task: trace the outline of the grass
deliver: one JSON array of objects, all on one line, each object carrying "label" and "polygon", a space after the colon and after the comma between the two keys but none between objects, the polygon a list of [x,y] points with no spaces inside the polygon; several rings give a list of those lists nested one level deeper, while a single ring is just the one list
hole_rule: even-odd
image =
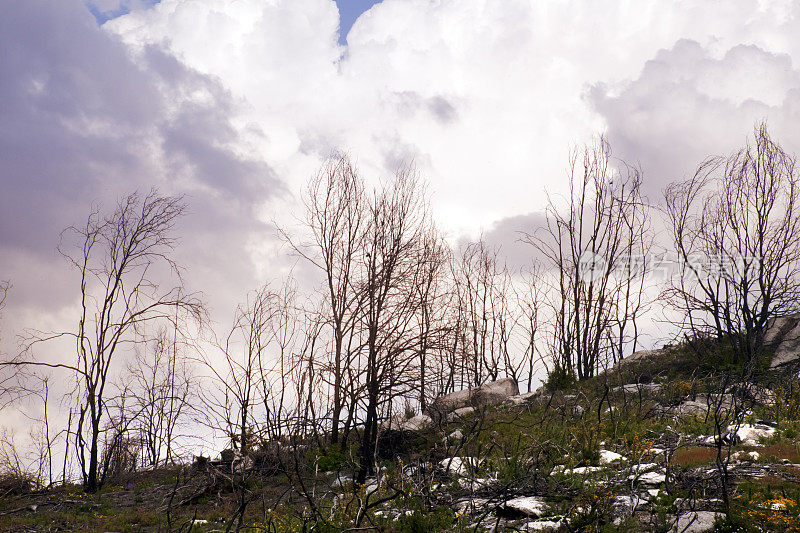
[{"label": "grass", "polygon": [[691,447],[683,448],[676,450],[671,459],[671,464],[687,468],[691,468],[715,463],[717,456],[717,449],[710,447],[693,446]]},{"label": "grass", "polygon": [[[453,501],[469,496],[501,499],[515,494],[546,495],[551,506],[550,514],[567,514],[573,519],[572,528],[586,527],[593,531],[636,531],[640,524],[634,517],[614,523],[612,497],[631,492],[626,477],[631,464],[664,461],[650,453],[651,447],[674,448],[679,438],[713,434],[713,422],[702,416],[673,417],[660,415],[657,407],[674,405],[698,393],[713,392],[721,368],[736,368],[730,353],[711,344],[707,361],[699,359],[696,352],[678,346],[648,359],[643,359],[580,383],[565,375],[552,377],[552,390],[526,405],[485,408],[452,423],[384,443],[380,463],[388,483],[368,498],[364,487],[346,486],[328,493],[329,471],[352,472],[354,468],[352,450],[342,453],[339,448],[311,449],[298,461],[298,472],[253,478],[247,483],[254,498],[243,521],[251,531],[302,531],[311,527],[309,504],[297,490],[297,474],[315,491],[315,503],[326,520],[315,524],[315,531],[340,531],[351,527],[360,519],[360,526],[388,532],[468,531],[480,517],[456,514]],[[179,468],[137,473],[106,488],[97,495],[83,495],[78,487],[59,488],[42,495],[10,495],[0,498],[0,513],[38,502],[41,510],[35,513],[25,510],[0,516],[0,531],[166,531],[165,500],[174,485]],[[763,479],[757,482],[736,481],[734,503],[724,528],[749,527],[756,523],[765,530],[796,531],[793,524],[782,520],[787,511],[762,507],[777,498],[797,498],[800,473],[784,467],[785,478]],[[783,381],[779,392],[780,408],[758,407],[752,416],[780,426],[777,436],[763,447],[737,447],[733,450],[758,450],[761,463],[800,462],[800,382]],[[659,496],[648,520],[664,525],[675,511],[673,501],[699,489],[693,471],[716,464],[715,448],[681,444],[670,459],[678,475]],[[194,527],[194,531],[220,530],[237,505],[231,487],[223,483],[191,504],[173,509],[173,525],[187,523],[195,517],[209,522]],[[456,456],[486,459],[473,475],[492,480],[490,484],[469,487],[434,467],[443,459]],[[575,467],[599,465],[601,448],[621,453],[626,459],[591,475],[569,475],[558,472]],[[627,393],[611,389],[627,383],[660,383],[660,389]],[[193,473],[181,482],[200,489],[207,480],[202,473]],[[454,442],[444,438],[458,428],[465,437]],[[699,486],[707,497],[716,495],[714,484]],[[758,379],[777,380],[765,372]],[[122,489],[131,480],[134,490]]]}]

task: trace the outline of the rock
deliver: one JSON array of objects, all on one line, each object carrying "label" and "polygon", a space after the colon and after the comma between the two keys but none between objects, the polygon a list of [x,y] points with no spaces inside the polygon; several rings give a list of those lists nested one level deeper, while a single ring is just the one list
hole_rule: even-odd
[{"label": "rock", "polygon": [[543,389],[541,387],[535,391],[510,396],[506,399],[506,403],[514,405],[522,405],[531,402],[534,398],[540,394]]},{"label": "rock", "polygon": [[482,461],[474,457],[453,457],[444,459],[439,463],[442,468],[452,475],[464,476],[470,474],[470,472],[474,473]]},{"label": "rock", "polygon": [[741,451],[737,451],[731,455],[731,460],[735,461],[756,462],[759,460],[760,456],[759,452],[753,451],[747,452]]},{"label": "rock", "polygon": [[603,470],[603,468],[599,466],[584,466],[582,467],[576,467],[571,469],[567,469],[563,471],[565,475],[566,474],[584,475],[596,472]]},{"label": "rock", "polygon": [[615,518],[626,518],[630,516],[635,512],[642,502],[641,498],[631,493],[630,495],[622,495],[616,496],[611,499],[612,511]]},{"label": "rock", "polygon": [[686,400],[677,406],[672,410],[675,415],[682,416],[689,416],[693,415],[698,416],[704,416],[708,411],[708,406],[706,403],[692,400]]},{"label": "rock", "polygon": [[415,432],[423,430],[433,425],[433,421],[431,417],[425,414],[421,414],[413,417],[403,422],[400,426],[402,430],[407,431]]},{"label": "rock", "polygon": [[770,437],[775,433],[775,429],[769,426],[762,424],[743,424],[737,428],[734,426],[729,426],[727,431],[726,438],[736,444],[740,444],[753,446],[758,445],[761,438],[766,438]]},{"label": "rock", "polygon": [[611,371],[619,370],[623,366],[633,364],[652,357],[666,353],[671,348],[666,347],[662,349],[646,350],[642,350],[635,352],[617,363],[611,369]]},{"label": "rock", "polygon": [[444,416],[461,408],[501,404],[510,397],[520,395],[517,383],[513,378],[506,378],[487,383],[477,388],[462,390],[441,396],[434,401],[429,408],[430,413],[440,416]]},{"label": "rock", "polygon": [[651,463],[646,463],[644,464],[635,465],[631,468],[632,472],[628,477],[629,480],[637,481],[641,484],[646,485],[659,485],[665,482],[666,476],[664,472],[654,470],[658,469],[658,465]]},{"label": "rock", "polygon": [[692,511],[678,516],[676,523],[671,531],[677,533],[701,533],[713,531],[715,526],[715,521],[718,516],[723,516],[718,513],[707,511]]},{"label": "rock", "polygon": [[624,456],[615,452],[607,450],[600,450],[600,464],[608,464],[617,461],[624,460],[625,458]]},{"label": "rock", "polygon": [[463,440],[464,436],[461,430],[457,429],[456,430],[449,434],[446,439],[449,442],[458,442],[462,440]]},{"label": "rock", "polygon": [[549,520],[539,520],[528,522],[522,526],[522,531],[534,531],[555,530],[559,529],[562,525],[562,520],[557,521]]},{"label": "rock", "polygon": [[578,405],[574,405],[572,409],[572,414],[574,417],[578,417],[582,416],[585,412],[585,410],[582,406]]},{"label": "rock", "polygon": [[506,501],[503,505],[505,511],[522,514],[527,516],[538,517],[542,516],[549,508],[548,504],[543,500],[533,496],[528,497],[519,497]]},{"label": "rock", "polygon": [[771,368],[775,368],[781,366],[791,363],[796,362],[800,356],[800,314],[794,314],[772,319],[767,328],[763,342],[775,352],[771,363]]},{"label": "rock", "polygon": [[476,512],[484,512],[484,510],[489,503],[489,500],[484,498],[470,498],[470,499],[459,501],[455,503],[455,510],[461,514]]},{"label": "rock", "polygon": [[398,414],[390,418],[381,425],[384,430],[395,431],[417,432],[423,430],[433,425],[433,421],[431,417],[424,414],[416,415],[410,418],[406,418],[403,414]]},{"label": "rock", "polygon": [[471,414],[475,412],[475,408],[470,406],[454,410],[452,413],[448,414],[447,419],[450,422],[462,418]]},{"label": "rock", "polygon": [[661,384],[650,383],[648,384],[627,384],[620,386],[611,388],[609,392],[622,392],[630,394],[633,393],[646,392],[657,391],[661,389]]},{"label": "rock", "polygon": [[331,487],[342,487],[350,484],[353,480],[352,476],[344,475],[337,475],[335,479],[331,483]]},{"label": "rock", "polygon": [[723,505],[723,500],[716,498],[697,499],[689,498],[676,498],[674,502],[675,508],[679,511],[710,511],[722,509]]}]

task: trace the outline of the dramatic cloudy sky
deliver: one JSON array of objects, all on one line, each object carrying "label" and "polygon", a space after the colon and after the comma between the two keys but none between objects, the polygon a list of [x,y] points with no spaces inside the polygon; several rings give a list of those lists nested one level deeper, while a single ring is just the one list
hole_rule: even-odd
[{"label": "dramatic cloudy sky", "polygon": [[517,261],[525,260],[513,246],[517,231],[538,222],[546,193],[557,194],[561,188],[569,149],[599,133],[608,135],[616,154],[644,168],[646,193],[656,201],[665,183],[685,176],[704,155],[726,153],[742,143],[756,120],[767,119],[775,134],[792,152],[800,149],[800,2],[765,0],[688,1],[506,0],[246,0],[7,0],[0,2],[0,277],[14,283],[2,324],[5,352],[13,350],[12,339],[25,327],[49,328],[73,322],[76,284],[55,250],[61,229],[84,218],[92,204],[109,205],[119,195],[156,186],[165,192],[187,194],[192,212],[182,223],[180,255],[191,287],[204,292],[218,317],[226,318],[248,290],[293,266],[277,245],[272,221],[290,224],[300,186],[333,150],[349,151],[372,181],[412,161],[429,180],[436,218],[453,241],[483,231],[491,242],[505,245]]}]

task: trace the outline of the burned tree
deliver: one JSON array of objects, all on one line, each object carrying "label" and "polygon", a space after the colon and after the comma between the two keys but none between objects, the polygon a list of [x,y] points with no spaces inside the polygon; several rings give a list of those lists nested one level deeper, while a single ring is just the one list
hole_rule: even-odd
[{"label": "burned tree", "polygon": [[709,158],[700,165],[692,179],[672,185],[664,192],[673,243],[681,266],[666,290],[667,300],[685,315],[688,329],[695,333],[730,341],[740,361],[746,363],[759,358],[763,351],[764,333],[771,319],[797,311],[800,305],[800,179],[795,166],[797,161],[771,138],[765,124],[761,124],[754,132],[754,142],[726,157]]},{"label": "burned tree", "polygon": [[640,192],[641,176],[637,169],[613,160],[609,144],[601,138],[597,143],[572,156],[568,179],[568,196],[563,207],[551,199],[547,211],[547,226],[525,237],[544,257],[543,277],[550,280],[551,288],[546,301],[552,321],[551,350],[557,355],[554,372],[573,375],[580,379],[591,377],[603,366],[621,357],[624,346],[635,339],[635,324],[642,307],[644,269],[635,257],[646,249],[648,226],[646,206]]},{"label": "burned tree", "polygon": [[[107,427],[109,385],[114,374],[118,357],[142,339],[139,334],[147,323],[163,322],[175,323],[175,312],[196,322],[204,315],[201,301],[184,291],[179,266],[171,256],[176,244],[173,233],[176,222],[186,210],[182,198],[162,196],[154,190],[145,195],[134,193],[121,199],[112,213],[103,215],[98,208],[93,210],[84,225],[69,227],[63,234],[59,250],[79,275],[80,307],[76,330],[52,333],[32,332],[23,355],[7,363],[17,366],[39,366],[68,370],[75,378],[76,426],[71,431],[85,489],[91,493],[102,486],[106,473],[102,470],[101,457],[113,454],[113,450],[103,450],[103,435]],[[75,341],[76,357],[75,362],[49,362],[32,358],[34,346],[59,338],[71,338]],[[172,279],[174,284],[171,289],[163,289],[161,280]]]},{"label": "burned tree", "polygon": [[420,279],[420,248],[428,221],[420,182],[416,172],[404,168],[396,174],[395,178],[376,191],[369,205],[363,252],[359,256],[363,271],[361,286],[363,305],[360,327],[364,338],[364,351],[365,419],[359,454],[360,463],[357,479],[360,484],[373,469],[374,455],[381,409],[394,398],[414,387],[407,371],[413,367],[417,346],[415,318],[419,309],[419,302],[415,295],[415,285]]},{"label": "burned tree", "polygon": [[311,234],[310,242],[302,244],[296,243],[284,232],[284,236],[296,252],[320,270],[324,274],[323,305],[321,311],[326,319],[332,339],[331,359],[327,364],[332,396],[330,441],[335,444],[339,441],[343,412],[348,406],[348,390],[352,388],[350,369],[353,365],[357,350],[354,334],[360,314],[361,296],[357,287],[360,264],[356,261],[363,243],[368,208],[362,178],[347,156],[340,156],[330,160],[310,182],[304,194],[305,214],[304,224]]}]

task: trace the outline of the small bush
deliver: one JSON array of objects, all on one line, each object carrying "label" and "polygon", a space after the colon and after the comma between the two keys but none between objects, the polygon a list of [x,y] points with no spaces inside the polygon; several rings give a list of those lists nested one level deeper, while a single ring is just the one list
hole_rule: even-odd
[{"label": "small bush", "polygon": [[344,452],[337,446],[334,446],[327,449],[318,459],[318,464],[319,470],[324,472],[329,471],[338,471],[346,459],[347,458]]},{"label": "small bush", "polygon": [[29,493],[34,489],[34,483],[32,478],[29,474],[12,472],[0,473],[0,494],[7,495],[17,495]]},{"label": "small bush", "polygon": [[562,390],[566,390],[574,386],[577,380],[573,370],[568,369],[557,366],[553,370],[549,372],[545,385],[550,392]]}]

